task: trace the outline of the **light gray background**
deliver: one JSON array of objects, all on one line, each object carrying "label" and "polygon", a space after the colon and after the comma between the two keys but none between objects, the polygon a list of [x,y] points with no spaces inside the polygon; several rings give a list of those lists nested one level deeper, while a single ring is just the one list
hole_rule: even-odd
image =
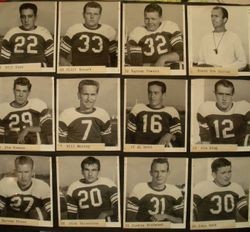
[{"label": "light gray background", "polygon": [[97,97],[96,106],[100,107],[106,110],[110,115],[110,116],[115,115],[116,117],[118,113],[117,110],[117,101],[119,96],[118,89],[118,79],[116,78],[91,78],[85,77],[87,78],[67,79],[57,79],[58,91],[59,113],[60,113],[65,109],[72,107],[79,107],[79,101],[77,95],[79,82],[84,79],[89,79],[93,80],[98,81],[100,85],[99,92]]},{"label": "light gray background", "polygon": [[[52,89],[54,90],[52,85],[53,81],[52,77],[48,77],[42,76],[44,77],[32,76],[26,76],[30,81],[32,85],[31,91],[29,96],[29,100],[31,98],[38,98],[45,102],[50,109],[53,108],[52,97],[53,96]],[[8,102],[12,102],[14,99],[13,88],[14,80],[18,78],[17,76],[13,77],[1,77],[0,80],[0,103]]]},{"label": "light gray background", "polygon": [[173,106],[178,110],[185,110],[185,101],[186,85],[186,81],[184,80],[179,80],[157,79],[127,79],[126,82],[127,98],[127,102],[126,107],[129,108],[133,107],[136,103],[141,103],[148,104],[148,95],[147,84],[148,82],[157,80],[158,81],[163,81],[167,86],[166,96],[165,99],[164,104],[168,106]]},{"label": "light gray background", "polygon": [[[89,156],[66,156],[64,157],[57,157],[57,166],[58,170],[59,186],[63,187],[67,186],[80,179],[83,178],[81,171],[81,161]],[[116,185],[117,185],[118,179],[117,170],[119,170],[119,166],[118,168],[117,163],[118,156],[93,156],[96,158],[100,160],[101,165],[101,169],[99,175],[99,177],[105,177],[110,179],[113,180]]]},{"label": "light gray background", "polygon": [[[126,191],[128,193],[130,193],[135,185],[142,182],[150,182],[152,178],[150,175],[151,164],[154,158],[160,158],[158,157],[149,157],[145,158],[139,157],[128,157],[130,158],[126,158],[127,163],[126,174],[126,178],[127,182]],[[186,163],[187,159],[185,158],[168,158],[169,164],[169,168],[170,172],[167,181],[167,183],[175,185],[187,184],[186,181]]]},{"label": "light gray background", "polygon": [[[20,26],[21,24],[20,20],[19,7],[23,2],[8,2],[6,3],[1,3],[0,8],[0,20],[1,24],[0,29],[0,35],[3,36],[7,31],[13,27]],[[56,3],[51,1],[52,2],[42,2],[44,1],[30,2],[29,0],[29,3],[34,3],[37,7],[38,8],[36,25],[42,26],[49,30],[51,34],[55,34],[54,24],[55,26],[55,14],[56,8],[55,10]]]}]

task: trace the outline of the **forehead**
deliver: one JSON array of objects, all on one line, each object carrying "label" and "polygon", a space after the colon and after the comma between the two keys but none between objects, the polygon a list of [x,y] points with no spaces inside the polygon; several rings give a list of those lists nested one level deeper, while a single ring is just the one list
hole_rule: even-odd
[{"label": "forehead", "polygon": [[211,13],[211,15],[213,15],[222,16],[223,14],[222,10],[220,9],[213,9]]},{"label": "forehead", "polygon": [[21,15],[32,15],[30,14],[34,15],[34,11],[30,8],[25,9],[21,10]]},{"label": "forehead", "polygon": [[85,93],[89,92],[93,93],[91,92],[97,93],[97,86],[93,85],[83,85],[81,88],[81,93]]},{"label": "forehead", "polygon": [[220,167],[217,169],[217,173],[219,172],[222,173],[220,172],[230,171],[231,170],[231,166],[223,166],[225,167]]},{"label": "forehead", "polygon": [[168,167],[167,163],[155,163],[152,167],[152,171],[157,171],[162,170],[167,171]]},{"label": "forehead", "polygon": [[162,87],[158,85],[152,85],[150,86],[149,87],[149,92],[156,91],[162,92],[160,91],[162,91]]},{"label": "forehead", "polygon": [[20,90],[27,90],[28,92],[28,86],[26,85],[20,85],[19,84],[15,85],[15,87],[16,91],[17,89]]},{"label": "forehead", "polygon": [[87,7],[85,11],[85,13],[96,13],[100,14],[100,8],[88,7]]},{"label": "forehead", "polygon": [[231,94],[233,90],[232,87],[226,87],[222,85],[218,85],[216,91],[216,93],[230,93]]},{"label": "forehead", "polygon": [[18,172],[19,171],[25,171],[23,170],[27,171],[31,171],[32,169],[32,165],[27,163],[28,164],[17,164],[16,168]]},{"label": "forehead", "polygon": [[87,169],[89,170],[92,169],[90,170],[97,169],[98,169],[98,165],[96,164],[85,164],[83,169]]},{"label": "forehead", "polygon": [[160,12],[154,11],[152,12],[145,12],[144,14],[145,18],[160,18],[159,13]]}]

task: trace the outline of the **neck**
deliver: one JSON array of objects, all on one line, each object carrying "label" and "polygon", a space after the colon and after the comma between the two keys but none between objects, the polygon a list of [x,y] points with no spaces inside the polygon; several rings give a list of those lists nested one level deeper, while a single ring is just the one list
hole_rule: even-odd
[{"label": "neck", "polygon": [[226,32],[226,28],[224,26],[220,27],[214,28],[214,31],[215,33]]},{"label": "neck", "polygon": [[216,102],[216,104],[217,107],[220,111],[227,112],[230,110],[231,110],[231,109],[233,105],[233,103],[230,105],[231,106],[225,109],[220,107],[219,106]]},{"label": "neck", "polygon": [[151,182],[149,183],[152,188],[156,190],[163,190],[165,188],[165,184],[158,185],[153,183],[154,182]]},{"label": "neck", "polygon": [[93,112],[94,109],[92,108],[86,108],[82,106],[80,106],[79,111],[83,113],[86,113]]}]

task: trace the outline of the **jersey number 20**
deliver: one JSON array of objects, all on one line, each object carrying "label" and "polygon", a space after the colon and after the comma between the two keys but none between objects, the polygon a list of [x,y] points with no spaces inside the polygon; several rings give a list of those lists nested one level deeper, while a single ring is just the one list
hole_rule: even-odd
[{"label": "jersey number 20", "polygon": [[[99,189],[97,188],[93,188],[89,191],[83,190],[79,191],[78,195],[80,198],[79,203],[79,207],[82,209],[86,209],[90,208],[90,205],[91,204],[92,207],[97,207],[101,206],[103,202],[102,201],[101,193]],[[87,201],[90,200],[90,203],[89,205],[87,202]]]}]

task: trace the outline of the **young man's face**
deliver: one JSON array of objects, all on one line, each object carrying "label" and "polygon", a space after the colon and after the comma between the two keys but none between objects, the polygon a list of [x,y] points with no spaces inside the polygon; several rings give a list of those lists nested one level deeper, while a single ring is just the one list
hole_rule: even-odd
[{"label": "young man's face", "polygon": [[78,93],[78,97],[80,101],[80,107],[83,111],[90,112],[92,111],[96,102],[97,96],[97,86],[93,85],[85,85],[81,87],[81,92]]},{"label": "young man's face", "polygon": [[162,89],[161,86],[156,85],[152,85],[150,86],[149,86],[148,90],[148,94],[149,106],[152,108],[161,108],[163,106],[163,102],[165,95],[166,94],[162,93]]},{"label": "young man's face", "polygon": [[19,185],[22,189],[29,187],[32,181],[33,171],[31,164],[18,164],[16,168],[16,171],[17,181]]},{"label": "young man's face", "polygon": [[162,18],[160,17],[158,12],[145,12],[144,15],[144,20],[145,26],[148,31],[153,31],[158,30],[156,29],[160,26]]},{"label": "young man's face", "polygon": [[213,175],[215,183],[220,186],[226,186],[230,184],[231,180],[231,174],[232,176],[231,170],[231,166],[224,166],[226,167],[222,167],[218,168],[217,172],[213,172]]},{"label": "young man's face", "polygon": [[226,18],[223,18],[223,14],[221,9],[213,9],[211,13],[211,20],[214,28],[218,28],[224,26],[227,20]]},{"label": "young man's face", "polygon": [[25,30],[33,30],[35,27],[36,17],[32,9],[23,9],[21,12],[20,16],[22,25]]},{"label": "young man's face", "polygon": [[85,23],[87,27],[92,28],[94,29],[98,27],[99,22],[101,15],[100,13],[100,9],[98,8],[93,8],[87,7],[85,13],[83,13],[83,18],[84,16]]},{"label": "young man's face", "polygon": [[15,87],[14,92],[15,103],[20,106],[25,105],[27,103],[29,94],[30,92],[27,85],[23,86],[24,85],[18,85],[18,83]]},{"label": "young man's face", "polygon": [[150,170],[150,174],[152,178],[152,182],[151,182],[153,187],[164,187],[165,184],[168,176],[168,165],[165,163],[155,163],[153,166],[151,172]]},{"label": "young man's face", "polygon": [[217,105],[220,110],[225,112],[231,109],[232,105],[233,97],[232,88],[230,87],[226,87],[222,85],[219,85],[217,88],[215,93]]},{"label": "young man's face", "polygon": [[97,164],[85,164],[84,167],[83,171],[82,169],[82,174],[84,178],[84,179],[87,183],[91,183],[96,181],[98,178],[99,173],[98,166]]}]

